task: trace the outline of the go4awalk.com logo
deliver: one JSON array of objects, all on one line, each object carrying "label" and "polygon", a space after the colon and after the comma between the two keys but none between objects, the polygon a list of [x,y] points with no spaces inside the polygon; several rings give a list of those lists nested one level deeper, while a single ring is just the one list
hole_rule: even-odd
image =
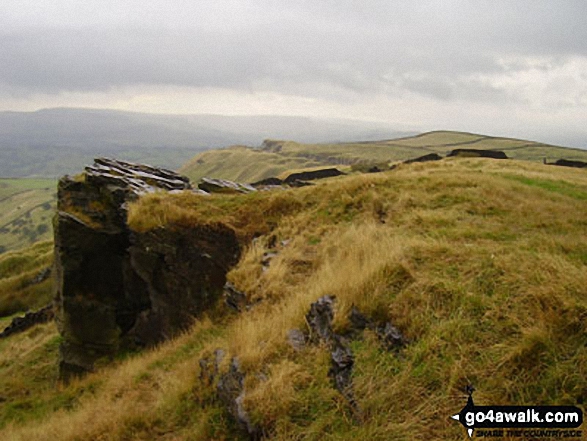
[{"label": "go4awalk.com logo", "polygon": [[476,437],[514,437],[555,439],[560,438],[581,438],[583,430],[578,430],[583,422],[583,415],[582,410],[574,406],[476,406],[473,401],[471,387],[467,403],[459,413],[450,417],[459,422],[465,427],[470,438],[475,433]]}]

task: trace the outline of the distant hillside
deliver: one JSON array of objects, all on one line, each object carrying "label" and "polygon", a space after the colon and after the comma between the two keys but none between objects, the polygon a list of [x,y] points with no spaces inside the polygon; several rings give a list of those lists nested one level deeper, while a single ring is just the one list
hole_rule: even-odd
[{"label": "distant hillside", "polygon": [[52,219],[55,208],[56,181],[48,179],[0,179],[0,255],[6,251],[25,247],[38,241],[52,239]]},{"label": "distant hillside", "polygon": [[450,131],[435,131],[419,135],[388,140],[345,143],[311,144],[289,141],[267,140],[258,149],[239,146],[200,153],[182,167],[181,171],[195,181],[204,176],[250,182],[277,175],[293,168],[306,168],[324,165],[340,165],[388,163],[413,158],[434,152],[443,155],[457,148],[492,149],[505,151],[509,158],[541,162],[545,158],[550,161],[562,158],[587,161],[587,151],[580,149],[554,146],[538,142]]},{"label": "distant hillside", "polygon": [[82,109],[51,109],[34,112],[0,112],[0,177],[58,177],[64,174],[77,172],[98,156],[107,156],[176,169],[200,151],[240,143],[257,146],[266,138],[296,139],[302,142],[337,142],[361,139],[371,140],[391,136],[402,136],[401,132],[394,131],[388,125],[347,120],[325,120],[313,118],[272,116],[165,115],[160,115],[104,110]]}]

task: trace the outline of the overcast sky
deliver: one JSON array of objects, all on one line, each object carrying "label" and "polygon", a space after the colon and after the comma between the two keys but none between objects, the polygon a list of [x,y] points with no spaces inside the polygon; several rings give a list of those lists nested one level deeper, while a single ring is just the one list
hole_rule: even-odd
[{"label": "overcast sky", "polygon": [[348,118],[390,122],[398,129],[453,129],[520,137],[587,147],[587,2],[583,0],[402,0],[315,0],[311,1],[245,0],[1,0],[0,5],[0,110],[34,110],[50,107],[97,107],[159,113],[271,114]]}]

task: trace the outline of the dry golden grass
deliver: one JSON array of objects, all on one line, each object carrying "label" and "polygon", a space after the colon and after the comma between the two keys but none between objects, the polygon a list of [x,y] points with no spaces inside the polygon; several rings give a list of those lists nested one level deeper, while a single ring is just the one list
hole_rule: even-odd
[{"label": "dry golden grass", "polygon": [[[390,172],[328,179],[314,186],[275,193],[205,198],[188,194],[147,196],[130,208],[131,226],[139,230],[176,225],[186,226],[222,222],[234,228],[247,246],[239,264],[229,273],[229,279],[245,292],[254,306],[241,314],[216,312],[215,320],[203,319],[192,331],[158,348],[116,363],[70,386],[38,392],[48,403],[71,396],[71,404],[19,411],[21,418],[3,429],[3,439],[160,439],[194,440],[239,438],[239,431],[215,396],[214,388],[198,381],[198,360],[220,347],[228,352],[223,370],[231,357],[237,357],[247,376],[245,405],[255,423],[262,425],[270,439],[395,439],[400,440],[466,439],[463,427],[448,418],[465,404],[464,386],[474,384],[476,404],[581,404],[587,397],[587,172],[513,161],[454,159],[435,163],[404,165]],[[305,316],[312,302],[326,294],[336,296],[335,327],[340,333],[350,328],[348,315],[352,304],[377,321],[391,320],[410,341],[400,352],[386,351],[370,330],[351,343],[355,358],[353,384],[360,413],[356,416],[328,378],[329,350],[317,344],[295,352],[287,342],[287,332],[294,328],[307,331]],[[264,270],[262,260],[266,252],[277,253]],[[32,378],[22,384],[35,392]],[[40,339],[38,352],[51,342]],[[256,233],[261,234],[253,243],[248,240]]]}]

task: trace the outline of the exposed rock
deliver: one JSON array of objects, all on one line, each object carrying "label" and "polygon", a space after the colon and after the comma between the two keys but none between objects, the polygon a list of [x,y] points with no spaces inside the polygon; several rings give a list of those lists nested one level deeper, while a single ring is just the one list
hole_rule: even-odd
[{"label": "exposed rock", "polygon": [[241,312],[242,310],[246,308],[247,299],[245,293],[239,291],[231,282],[227,282],[224,286],[224,295],[225,303],[231,308],[237,312]]},{"label": "exposed rock", "polygon": [[276,186],[280,186],[284,183],[281,179],[274,177],[268,177],[270,178],[263,179],[259,181],[257,181],[251,184],[251,185],[255,187]]},{"label": "exposed rock", "polygon": [[32,327],[38,324],[46,323],[54,319],[54,312],[53,305],[50,304],[34,312],[28,312],[22,317],[17,317],[13,318],[9,326],[6,327],[0,335],[0,338],[4,338],[15,334],[23,332]]},{"label": "exposed rock", "polygon": [[329,168],[325,169],[322,169],[310,171],[295,173],[289,175],[284,181],[285,183],[290,184],[296,181],[307,181],[337,176],[344,175],[344,173],[335,168]]},{"label": "exposed rock", "polygon": [[332,364],[329,373],[334,382],[336,389],[342,394],[352,407],[356,410],[357,407],[352,387],[352,371],[354,364],[354,358],[349,343],[343,336],[335,335],[331,344],[331,358]]},{"label": "exposed rock", "polygon": [[225,357],[225,351],[219,348],[214,351],[213,357],[204,358],[199,360],[200,370],[200,380],[208,385],[212,385],[216,379],[219,373],[220,364],[221,364]]},{"label": "exposed rock", "polygon": [[492,150],[470,149],[455,149],[450,152],[446,157],[480,157],[498,159],[508,159],[507,155],[502,151]]},{"label": "exposed rock", "polygon": [[301,351],[305,348],[306,340],[304,333],[298,329],[290,329],[287,334],[287,338],[288,342],[293,349],[297,351]]},{"label": "exposed rock", "polygon": [[425,162],[441,160],[442,158],[441,156],[436,153],[432,153],[415,158],[414,158],[403,161],[403,164],[407,164]]},{"label": "exposed rock", "polygon": [[298,188],[313,185],[312,183],[305,181],[297,180],[295,180],[290,182],[287,184],[291,187]]},{"label": "exposed rock", "polygon": [[[126,296],[137,299],[136,307],[141,311],[132,329],[128,330],[128,335],[141,345],[152,345],[172,336],[178,331],[188,328],[197,316],[214,305],[223,292],[226,281],[226,275],[230,268],[237,263],[240,251],[237,239],[233,230],[221,224],[195,226],[188,228],[178,227],[152,230],[146,233],[131,233],[128,252],[130,265],[125,265]],[[148,300],[148,309],[143,310],[144,300]],[[144,299],[144,293],[148,294],[148,299]]]},{"label": "exposed rock", "polygon": [[239,424],[248,434],[251,439],[260,439],[261,433],[257,427],[253,425],[247,412],[244,406],[245,393],[244,388],[244,380],[245,376],[241,371],[238,359],[232,358],[228,372],[220,376],[217,386],[217,392],[220,399],[227,407],[229,411]]},{"label": "exposed rock", "polygon": [[113,357],[122,347],[154,344],[188,327],[199,314],[214,303],[221,296],[227,270],[238,261],[240,250],[234,230],[221,224],[195,226],[189,229],[171,225],[164,229],[156,229],[143,233],[131,232],[127,224],[126,203],[145,193],[160,190],[190,190],[188,178],[170,171],[120,161],[97,159],[81,178],[62,177],[58,186],[58,212],[55,218],[55,263],[57,322],[62,337],[60,370],[62,379],[92,370],[95,361],[103,357]]},{"label": "exposed rock", "polygon": [[379,168],[379,167],[375,165],[367,169],[367,173],[378,173],[384,171]]},{"label": "exposed rock", "polygon": [[319,298],[316,302],[312,303],[310,307],[310,311],[306,314],[306,320],[311,330],[310,339],[312,342],[317,343],[321,341],[329,343],[333,340],[333,333],[331,325],[334,315],[333,307],[334,301],[334,297],[328,295]]},{"label": "exposed rock", "polygon": [[402,347],[406,345],[406,340],[403,336],[400,331],[389,322],[387,322],[383,325],[375,326],[375,331],[380,340],[386,349],[390,350],[397,349]]},{"label": "exposed rock", "polygon": [[374,331],[384,347],[388,350],[395,350],[401,348],[407,344],[407,340],[396,327],[391,324],[391,322],[377,323],[366,316],[353,305],[349,318],[352,326],[350,334],[354,336],[366,329]]},{"label": "exposed rock", "polygon": [[574,160],[559,159],[554,163],[549,165],[552,165],[577,168],[587,168],[587,162],[580,161]]},{"label": "exposed rock", "polygon": [[249,184],[237,183],[232,181],[221,179],[215,179],[203,177],[198,185],[198,188],[208,193],[248,193],[256,191],[256,188]]},{"label": "exposed rock", "polygon": [[94,183],[99,186],[108,185],[113,185],[129,189],[135,192],[151,192],[156,189],[175,190],[182,190],[191,188],[188,178],[172,171],[160,168],[156,168],[148,165],[138,164],[117,160],[105,158],[97,158],[92,166],[86,167],[86,173],[88,182]]},{"label": "exposed rock", "polygon": [[310,310],[306,316],[306,320],[311,330],[310,340],[315,343],[326,343],[329,348],[331,356],[331,367],[329,371],[329,375],[332,379],[335,387],[345,398],[349,403],[354,411],[358,411],[352,388],[352,370],[354,363],[354,358],[348,342],[346,338],[333,332],[332,327],[332,321],[334,317],[334,312],[333,307],[334,301],[334,297],[330,296],[323,296],[315,302],[311,304]]}]

